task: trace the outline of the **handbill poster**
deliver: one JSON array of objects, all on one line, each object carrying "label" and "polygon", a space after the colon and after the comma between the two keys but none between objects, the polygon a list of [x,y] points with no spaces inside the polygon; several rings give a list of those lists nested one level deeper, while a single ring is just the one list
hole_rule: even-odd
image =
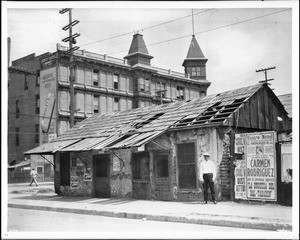
[{"label": "handbill poster", "polygon": [[[236,198],[272,201],[276,201],[276,163],[275,140],[276,135],[275,132],[260,132],[256,133],[251,133],[243,134],[244,138],[244,141],[241,140],[241,134],[236,134],[236,153],[241,153],[237,148],[244,149],[244,156],[245,160],[237,160],[235,172],[235,184]],[[242,143],[245,143],[244,148],[241,147]],[[246,187],[242,188],[244,182]],[[246,191],[244,195],[243,188]]]},{"label": "handbill poster", "polygon": [[240,156],[237,160],[236,158],[235,176],[235,198],[238,199],[246,199],[246,165],[245,156],[246,138],[246,134],[236,134],[235,137],[235,153],[240,155],[238,156]]}]

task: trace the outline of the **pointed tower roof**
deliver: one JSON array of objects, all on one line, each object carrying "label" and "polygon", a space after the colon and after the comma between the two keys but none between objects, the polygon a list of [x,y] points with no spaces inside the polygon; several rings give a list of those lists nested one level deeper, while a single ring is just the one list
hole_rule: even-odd
[{"label": "pointed tower roof", "polygon": [[128,60],[131,66],[137,63],[143,63],[147,65],[150,65],[150,59],[152,59],[154,57],[150,55],[148,51],[145,43],[143,37],[143,35],[139,33],[137,33],[133,35],[133,37],[130,48],[128,53],[124,58],[128,59]]},{"label": "pointed tower roof", "polygon": [[192,38],[187,55],[187,56],[183,63],[183,67],[185,65],[186,61],[193,60],[203,60],[207,61],[207,60],[204,55],[195,37],[195,35],[193,35]]},{"label": "pointed tower roof", "polygon": [[149,54],[149,52],[148,51],[142,35],[138,33],[134,35],[133,36],[133,37],[130,48],[128,54],[128,55],[139,52],[140,53]]}]

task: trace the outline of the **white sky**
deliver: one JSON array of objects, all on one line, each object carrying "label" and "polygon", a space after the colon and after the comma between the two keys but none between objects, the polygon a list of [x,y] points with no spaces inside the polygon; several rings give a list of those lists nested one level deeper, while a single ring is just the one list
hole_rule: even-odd
[{"label": "white sky", "polygon": [[[212,82],[207,94],[212,94],[255,84],[264,79],[264,73],[255,73],[255,70],[268,67],[276,66],[275,70],[270,70],[267,77],[276,79],[272,82],[272,87],[277,95],[293,92],[293,110],[293,159],[299,160],[298,116],[299,86],[299,1],[267,1],[245,2],[241,1],[227,2],[218,1],[206,2],[197,1],[173,2],[105,2],[101,1],[91,2],[2,2],[2,69],[2,102],[6,107],[7,97],[7,78],[5,74],[7,70],[7,36],[11,37],[12,42],[11,53],[11,61],[33,53],[39,54],[56,51],[56,43],[62,43],[61,39],[69,34],[61,29],[68,23],[68,14],[58,14],[59,9],[67,7],[73,7],[73,18],[81,22],[74,27],[74,32],[81,33],[77,45],[83,49],[101,54],[108,54],[122,59],[128,52],[134,31],[156,25],[160,25],[143,31],[145,43],[149,45],[171,39],[180,38],[176,40],[154,45],[148,47],[149,53],[153,56],[152,65],[184,73],[182,63],[187,54],[192,34],[192,21],[191,17],[182,18],[191,14],[193,7],[194,11],[195,33],[203,32],[195,36],[207,60],[207,79]],[[298,203],[293,208],[295,224],[293,234],[299,233],[298,223],[299,219],[298,210]],[[7,111],[3,110],[1,121],[3,126],[7,126]],[[113,37],[124,33],[130,33],[121,37],[86,45],[85,44]],[[7,136],[3,130],[1,141],[2,146],[7,146]],[[222,28],[218,28],[257,17],[261,18]],[[294,194],[294,202],[299,203],[298,194]],[[295,178],[295,183],[299,183],[299,176],[296,171]],[[293,161],[297,172],[299,161]],[[7,175],[5,166],[2,172],[2,177]],[[261,16],[280,11],[282,12],[264,17]],[[179,18],[183,19],[164,24],[163,23]],[[7,151],[2,151],[1,156],[5,158]],[[263,234],[269,239],[271,233]],[[208,9],[212,10],[197,14]],[[297,185],[294,192],[298,193]]]},{"label": "white sky", "polygon": [[[207,60],[207,78],[211,83],[207,94],[212,94],[241,87],[252,85],[265,78],[263,72],[257,74],[255,70],[268,67],[276,66],[276,69],[268,72],[268,78],[274,78],[271,86],[278,95],[292,92],[292,13],[291,4],[261,4],[261,8],[253,7],[260,4],[240,5],[233,4],[221,5],[215,3],[197,4],[193,2],[183,4],[173,3],[167,5],[160,3],[139,5],[139,8],[132,8],[138,4],[104,4],[97,2],[83,4],[78,2],[73,6],[73,19],[81,22],[74,27],[74,31],[82,34],[77,40],[77,45],[89,51],[121,58],[127,54],[132,40],[133,31],[153,26],[160,25],[142,31],[149,52],[153,57],[151,65],[184,73],[182,63],[187,54],[192,34],[192,17],[187,17],[194,11],[194,27],[197,40]],[[21,4],[15,4],[7,8],[7,36],[11,37],[11,61],[33,53],[37,55],[47,52],[55,52],[57,43],[68,45],[60,40],[68,35],[68,31],[63,31],[62,27],[68,24],[68,14],[59,14],[60,7],[68,7],[72,3],[59,4],[38,4],[25,2]],[[124,33],[129,33],[119,37],[111,38]],[[232,23],[230,27],[219,28]],[[167,41],[160,44],[151,45],[163,41]],[[265,17],[261,16],[279,12]],[[100,41],[111,37],[110,40]],[[254,20],[246,21],[245,20],[258,18]],[[181,18],[180,20],[172,21]],[[171,21],[170,23],[162,24]],[[244,21],[243,23],[235,24]]]}]

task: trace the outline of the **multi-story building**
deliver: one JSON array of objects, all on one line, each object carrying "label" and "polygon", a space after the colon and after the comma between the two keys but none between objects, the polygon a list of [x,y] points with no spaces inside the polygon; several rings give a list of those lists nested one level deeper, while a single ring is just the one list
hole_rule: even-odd
[{"label": "multi-story building", "polygon": [[[187,56],[183,61],[184,73],[179,73],[174,71],[151,66],[152,57],[148,51],[142,35],[138,33],[133,36],[129,52],[122,60],[108,56],[81,50],[74,51],[75,84],[74,82],[75,124],[95,113],[107,113],[181,100],[186,100],[205,97],[210,83],[206,78],[206,64],[207,60],[204,56],[194,35],[190,45]],[[38,56],[32,54],[12,62],[12,66],[9,69],[9,132],[8,163],[13,161],[17,163],[24,160],[23,152],[49,141],[69,129],[70,112],[69,56],[66,48],[58,44],[55,53],[48,53]],[[51,168],[52,160],[49,156],[32,156],[32,165],[38,169],[42,178],[48,178],[49,172]]]}]

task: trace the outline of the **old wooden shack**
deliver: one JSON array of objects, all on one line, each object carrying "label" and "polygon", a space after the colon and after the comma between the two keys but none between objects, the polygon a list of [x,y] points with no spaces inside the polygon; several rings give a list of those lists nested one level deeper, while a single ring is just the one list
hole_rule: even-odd
[{"label": "old wooden shack", "polygon": [[255,85],[208,96],[201,99],[197,99],[141,108],[101,115],[97,113],[83,121],[67,132],[50,142],[25,153],[29,154],[54,155],[55,163],[55,191],[61,195],[82,195],[102,198],[113,197],[122,197],[143,199],[189,201],[202,200],[203,196],[199,178],[199,166],[205,152],[211,152],[211,157],[217,167],[217,178],[215,184],[217,200],[229,200],[234,198],[234,167],[232,163],[234,159],[234,137],[236,133],[291,129],[291,122],[284,107],[270,88],[265,84]]}]

